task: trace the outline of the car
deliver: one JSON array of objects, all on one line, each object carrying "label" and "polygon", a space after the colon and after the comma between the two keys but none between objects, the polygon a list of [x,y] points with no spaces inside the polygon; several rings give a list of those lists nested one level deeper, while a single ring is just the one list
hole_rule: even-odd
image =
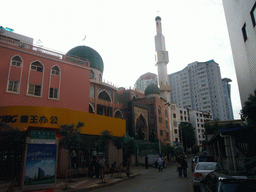
[{"label": "car", "polygon": [[251,192],[255,192],[256,190],[256,175],[250,174],[252,173],[233,172],[233,173],[225,171],[213,171],[206,176],[204,180],[201,181],[201,185],[200,188],[201,192]]},{"label": "car", "polygon": [[213,171],[222,170],[221,166],[216,162],[198,162],[195,168],[193,176],[193,187],[194,191],[201,191],[199,190],[200,188],[201,182],[209,173]]},{"label": "car", "polygon": [[215,162],[214,157],[215,156],[209,155],[197,155],[199,156],[195,156],[192,161],[191,168],[193,172],[194,170],[194,169],[197,163],[200,162]]}]

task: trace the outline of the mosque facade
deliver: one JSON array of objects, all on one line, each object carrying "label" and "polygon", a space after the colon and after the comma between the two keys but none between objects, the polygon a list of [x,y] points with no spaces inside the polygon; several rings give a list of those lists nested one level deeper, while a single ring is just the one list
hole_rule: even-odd
[{"label": "mosque facade", "polygon": [[[51,131],[56,133],[57,140],[61,140],[61,136],[59,133],[60,125],[67,124],[77,124],[78,121],[86,123],[81,129],[82,136],[98,136],[107,130],[114,136],[118,137],[122,137],[128,134],[135,139],[145,141],[149,141],[153,139],[158,139],[165,144],[171,144],[171,139],[169,123],[169,110],[166,104],[169,100],[169,88],[167,83],[166,60],[167,51],[156,48],[158,58],[156,62],[160,74],[166,72],[165,80],[162,75],[158,75],[160,88],[155,84],[150,84],[143,93],[133,89],[126,89],[112,85],[103,81],[104,64],[100,54],[95,50],[87,46],[78,46],[71,49],[65,54],[58,53],[33,44],[33,39],[19,34],[1,29],[0,38],[0,75],[2,79],[0,89],[0,121],[5,122],[11,126],[27,133],[28,137],[34,131]],[[67,152],[58,145],[58,176],[62,175],[67,165]],[[110,164],[114,160],[115,152],[109,152],[107,158]],[[90,149],[88,155],[92,155],[93,149]],[[157,25],[162,23],[156,18]],[[161,151],[152,151],[152,153],[157,153]],[[164,58],[160,57],[164,54]],[[140,155],[144,155],[142,151]],[[159,25],[157,30],[160,30]]]}]

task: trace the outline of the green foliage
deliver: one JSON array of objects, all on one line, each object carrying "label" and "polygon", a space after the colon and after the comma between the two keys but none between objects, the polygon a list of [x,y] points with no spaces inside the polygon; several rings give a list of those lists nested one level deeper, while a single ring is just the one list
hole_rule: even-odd
[{"label": "green foliage", "polygon": [[241,111],[242,118],[246,119],[248,124],[249,125],[253,125],[253,127],[256,123],[256,96],[255,96],[251,94],[248,99],[244,104],[244,106]]},{"label": "green foliage", "polygon": [[128,135],[124,138],[123,146],[123,150],[124,156],[127,156],[128,157],[132,154],[136,154],[136,145],[134,139]]},{"label": "green foliage", "polygon": [[97,142],[98,144],[99,150],[103,152],[106,152],[108,150],[108,146],[109,142],[110,141],[114,138],[113,137],[110,131],[106,130],[101,133],[101,137],[99,138]]},{"label": "green foliage", "polygon": [[183,155],[183,148],[182,147],[179,147],[175,148],[175,155],[179,156],[182,155]]},{"label": "green foliage", "polygon": [[63,136],[60,142],[63,148],[70,150],[68,151],[76,150],[80,149],[80,145],[84,142],[83,141],[81,137],[80,128],[84,126],[84,123],[80,122],[77,122],[79,123],[75,126],[74,124],[68,125],[69,124],[60,125],[60,132],[61,136]]},{"label": "green foliage", "polygon": [[163,156],[165,156],[171,154],[173,156],[175,156],[175,151],[174,147],[172,147],[169,145],[161,144],[161,152]]},{"label": "green foliage", "polygon": [[247,157],[245,160],[245,171],[252,172],[254,174],[256,174],[256,156],[252,156],[254,157]]},{"label": "green foliage", "polygon": [[112,142],[113,140],[113,143],[117,149],[122,149],[123,145],[123,143],[124,137],[113,137]]},{"label": "green foliage", "polygon": [[16,128],[11,127],[11,126],[4,122],[0,121],[0,138],[1,148],[5,148],[6,150],[13,151],[19,151],[23,149],[25,142],[25,133],[21,131]]},{"label": "green foliage", "polygon": [[181,122],[179,126],[180,136],[181,138],[182,136],[181,140],[183,143],[184,150],[186,151],[187,148],[189,148],[193,147],[196,141],[194,129],[191,123],[187,122]]}]

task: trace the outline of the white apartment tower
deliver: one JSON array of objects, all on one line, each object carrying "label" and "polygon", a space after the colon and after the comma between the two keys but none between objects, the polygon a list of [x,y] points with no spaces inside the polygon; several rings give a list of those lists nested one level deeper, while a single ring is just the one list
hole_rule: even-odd
[{"label": "white apartment tower", "polygon": [[223,3],[226,19],[232,51],[237,78],[242,106],[244,106],[244,103],[248,98],[250,94],[255,94],[256,90],[256,28],[256,0],[223,0]]},{"label": "white apartment tower", "polygon": [[229,120],[233,119],[232,107],[230,103],[231,110],[227,110],[224,91],[219,66],[214,60],[211,60],[206,62],[194,62],[188,65],[187,67],[180,71],[169,75],[170,84],[172,88],[171,95],[171,101],[177,104],[177,107],[183,108],[187,108],[191,110],[200,111],[207,113],[211,113],[213,115],[213,119],[225,120]]}]

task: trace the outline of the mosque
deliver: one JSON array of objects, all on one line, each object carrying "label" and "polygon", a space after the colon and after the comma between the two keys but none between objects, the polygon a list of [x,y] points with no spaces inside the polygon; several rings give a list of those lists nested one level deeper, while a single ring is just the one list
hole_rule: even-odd
[{"label": "mosque", "polygon": [[[29,136],[36,131],[40,135],[40,131],[53,132],[56,134],[56,144],[61,138],[59,131],[59,125],[68,124],[77,124],[78,121],[86,123],[81,129],[81,133],[87,138],[101,135],[102,132],[108,130],[114,137],[122,137],[128,135],[132,137],[136,140],[145,141],[151,141],[158,138],[163,144],[172,145],[170,123],[170,89],[167,73],[168,53],[165,48],[165,41],[162,33],[161,20],[159,16],[155,18],[157,35],[155,36],[156,58],[156,63],[158,70],[158,80],[159,86],[152,83],[146,88],[144,93],[131,89],[126,89],[122,87],[117,87],[103,81],[104,63],[99,53],[95,50],[87,46],[78,46],[71,49],[65,54],[61,54],[41,47],[33,45],[33,38],[27,37],[7,30],[0,26],[0,56],[1,60],[0,69],[1,82],[0,91],[0,120],[5,122],[13,127],[26,132]],[[62,176],[67,164],[67,151],[58,145],[57,154],[58,161],[57,168],[57,175]],[[109,151],[106,158],[109,163],[122,158],[122,154],[117,153],[113,146]],[[151,149],[145,148],[139,151],[139,155],[159,153],[158,149]],[[93,150],[88,147],[84,147],[84,152],[88,157],[92,154]]]}]

